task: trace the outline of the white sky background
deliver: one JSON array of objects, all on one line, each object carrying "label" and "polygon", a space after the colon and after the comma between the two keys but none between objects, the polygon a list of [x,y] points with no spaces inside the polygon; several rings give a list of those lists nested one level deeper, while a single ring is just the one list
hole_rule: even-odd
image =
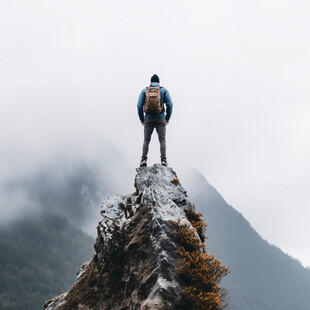
[{"label": "white sky background", "polygon": [[[157,73],[161,79],[161,84],[168,88],[174,103],[173,116],[167,129],[168,161],[180,174],[183,165],[192,165],[202,172],[231,205],[241,212],[264,238],[300,260],[305,266],[310,266],[310,194],[310,139],[310,89],[310,34],[310,1],[276,0],[244,1],[185,1],[111,0],[107,1],[57,0],[32,0],[26,1],[0,0],[0,128],[1,180],[32,171],[41,163],[62,152],[81,153],[87,156],[97,151],[95,145],[109,139],[122,153],[134,170],[140,160],[143,128],[137,118],[136,105],[140,90],[147,85],[152,74]],[[154,134],[149,163],[158,161],[158,141]]]}]

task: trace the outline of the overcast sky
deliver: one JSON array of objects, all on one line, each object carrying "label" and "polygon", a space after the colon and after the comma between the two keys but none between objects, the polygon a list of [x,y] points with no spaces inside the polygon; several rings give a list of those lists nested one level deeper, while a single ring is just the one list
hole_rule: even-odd
[{"label": "overcast sky", "polygon": [[[77,154],[92,158],[104,141],[109,141],[120,150],[133,171],[140,161],[143,132],[136,110],[137,99],[142,88],[147,86],[151,75],[156,73],[160,76],[161,84],[169,89],[174,105],[173,115],[167,129],[168,162],[182,178],[183,165],[195,166],[234,208],[240,211],[263,237],[298,259],[306,266],[310,266],[310,194],[310,122],[310,60],[310,1],[285,0],[236,1],[177,0],[169,1],[129,0],[44,0],[0,0],[0,126],[1,184],[14,176],[32,173],[41,165],[62,153]],[[153,136],[149,165],[159,160],[157,137]],[[10,208],[5,203],[1,208]]]}]

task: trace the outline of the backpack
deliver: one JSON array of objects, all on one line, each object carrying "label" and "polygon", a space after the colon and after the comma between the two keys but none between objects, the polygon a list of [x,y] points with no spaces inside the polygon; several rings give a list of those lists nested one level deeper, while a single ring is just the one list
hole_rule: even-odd
[{"label": "backpack", "polygon": [[160,88],[158,87],[147,87],[146,94],[144,112],[147,113],[161,113],[163,107],[161,102],[160,93]]}]

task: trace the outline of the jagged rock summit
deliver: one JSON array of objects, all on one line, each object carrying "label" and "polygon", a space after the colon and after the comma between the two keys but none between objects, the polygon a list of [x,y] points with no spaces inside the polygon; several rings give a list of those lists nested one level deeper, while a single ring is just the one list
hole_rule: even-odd
[{"label": "jagged rock summit", "polygon": [[96,253],[91,261],[84,264],[79,271],[77,281],[69,291],[46,302],[44,306],[45,310],[67,310],[78,309],[83,310],[116,309],[121,310],[182,309],[184,302],[182,295],[184,284],[176,269],[179,259],[176,253],[177,246],[173,232],[175,226],[172,221],[188,222],[185,211],[193,207],[187,196],[186,192],[179,182],[176,174],[171,168],[156,164],[151,167],[137,168],[137,174],[135,180],[136,191],[130,195],[109,197],[104,200],[101,210],[102,219],[97,228],[98,236],[95,245]]}]

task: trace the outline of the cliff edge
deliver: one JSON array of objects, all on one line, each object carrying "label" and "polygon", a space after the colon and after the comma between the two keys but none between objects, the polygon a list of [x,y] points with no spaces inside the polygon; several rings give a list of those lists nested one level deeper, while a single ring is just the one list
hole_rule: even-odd
[{"label": "cliff edge", "polygon": [[[193,214],[194,206],[189,200],[185,190],[180,184],[176,174],[171,168],[156,164],[151,167],[138,168],[135,180],[135,192],[130,195],[109,197],[104,200],[101,209],[102,219],[97,228],[98,234],[95,245],[96,253],[91,261],[84,264],[79,271],[77,281],[69,291],[46,302],[44,306],[44,310],[90,310],[109,309],[118,310],[189,309],[183,296],[183,290],[188,284],[186,280],[176,268],[180,265],[180,255],[177,250],[181,247],[175,233],[176,225],[184,225],[193,232],[194,239],[203,242],[203,234],[193,227],[189,218],[189,214]],[[202,247],[199,252],[205,252]]]}]

